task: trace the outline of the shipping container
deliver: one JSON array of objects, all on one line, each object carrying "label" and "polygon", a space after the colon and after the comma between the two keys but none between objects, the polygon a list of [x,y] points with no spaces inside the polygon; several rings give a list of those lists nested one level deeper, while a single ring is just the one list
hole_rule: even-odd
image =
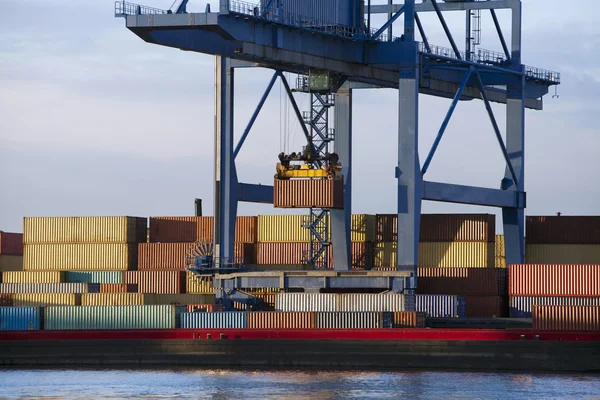
[{"label": "shipping container", "polygon": [[411,327],[420,328],[425,328],[425,322],[426,314],[423,312],[406,311],[404,312],[393,312],[393,328],[413,328]]},{"label": "shipping container", "polygon": [[24,217],[24,244],[77,243],[137,243],[146,241],[147,218],[135,217]]},{"label": "shipping container", "polygon": [[[493,243],[495,238],[495,214],[422,214],[420,226],[420,242],[488,242]],[[380,242],[397,242],[397,214],[379,214],[376,216],[377,224],[376,240]]]},{"label": "shipping container", "polygon": [[466,304],[466,317],[473,318],[501,318],[508,317],[508,296],[496,296],[474,295],[469,295],[465,296]]},{"label": "shipping container", "polygon": [[135,278],[136,282],[130,281],[129,274],[124,274],[124,283],[131,284],[138,284],[138,291],[141,293],[168,294],[176,294],[185,293],[186,287],[186,271],[135,271],[137,277]]},{"label": "shipping container", "polygon": [[190,304],[186,305],[186,311],[189,312],[221,312],[225,309],[222,305],[212,304]]},{"label": "shipping container", "polygon": [[252,312],[248,313],[247,317],[249,329],[315,329],[315,313],[311,312],[268,312]]},{"label": "shipping container", "polygon": [[64,275],[65,282],[72,283],[78,282],[83,283],[112,284],[119,284],[123,283],[123,273],[120,271],[66,271]]},{"label": "shipping container", "polygon": [[198,312],[193,312],[189,313],[183,313],[180,315],[181,321],[181,328],[186,329],[244,329],[248,327],[247,312],[214,312],[210,313]]},{"label": "shipping container", "polygon": [[600,265],[555,265],[549,264],[531,265],[526,264],[522,265],[510,265],[509,270],[509,296],[600,296]]},{"label": "shipping container", "polygon": [[0,231],[0,255],[23,256],[23,234],[19,233],[12,233],[4,232]]},{"label": "shipping container", "polygon": [[176,305],[199,304],[215,304],[215,294],[146,294],[144,297],[144,304],[153,305],[167,304]]},{"label": "shipping container", "polygon": [[0,255],[0,272],[9,271],[23,271],[23,256],[11,255]]},{"label": "shipping container", "polygon": [[361,214],[352,214],[351,235],[351,242],[371,242],[375,241],[376,223],[376,219],[375,215]]},{"label": "shipping container", "polygon": [[257,252],[257,264],[298,264],[302,263],[303,259],[308,257],[309,247],[310,246],[308,242],[296,243],[298,242],[266,242],[256,244]]},{"label": "shipping container", "polygon": [[374,312],[316,312],[316,328],[321,329],[368,329],[391,328],[393,323],[393,318],[392,313]]},{"label": "shipping container", "polygon": [[506,268],[505,244],[504,239],[504,235],[496,235],[495,246],[495,267],[498,268]]},{"label": "shipping container", "polygon": [[[352,269],[359,270],[368,270],[372,269],[373,265],[374,253],[373,243],[369,242],[351,242],[351,265]],[[329,249],[330,260],[329,265],[329,269],[334,269],[335,264],[333,256],[333,250],[331,245]]]},{"label": "shipping container", "polygon": [[[159,242],[166,243],[179,243],[212,240],[214,235],[214,218],[210,216],[202,217],[150,217],[150,225],[149,242],[155,243]],[[258,225],[256,216],[238,216],[236,220],[235,241],[239,243],[255,243],[257,240],[257,229]]]},{"label": "shipping container", "polygon": [[600,264],[600,245],[593,245],[587,244],[581,245],[573,244],[559,245],[527,244],[525,248],[525,264],[532,264]]},{"label": "shipping container", "polygon": [[4,283],[0,285],[0,293],[79,293],[77,294],[88,293],[88,284],[80,283]]},{"label": "shipping container", "polygon": [[295,179],[287,180],[275,179],[274,184],[274,208],[315,208],[338,209],[343,209],[344,203],[344,187],[342,180],[334,179]]},{"label": "shipping container", "polygon": [[37,307],[0,307],[0,331],[25,330],[40,330],[40,309]]},{"label": "shipping container", "polygon": [[[195,243],[140,243],[138,249],[138,270],[185,270],[189,267],[188,262],[189,258],[203,250],[204,245]],[[250,243],[235,243],[234,248],[234,257],[245,260],[245,264],[251,264],[255,262],[254,253],[254,245]]]},{"label": "shipping container", "polygon": [[65,293],[18,293],[13,295],[13,302],[14,306],[33,306],[40,307],[63,306],[76,306],[81,305],[81,294]]},{"label": "shipping container", "polygon": [[45,310],[44,321],[44,329],[48,330],[117,329],[171,329],[176,327],[176,313],[175,306],[165,305],[131,305],[127,306],[91,306],[69,307],[52,307]]},{"label": "shipping container", "polygon": [[[421,242],[419,245],[419,266],[430,267],[458,267],[481,268],[494,268],[494,243],[478,242]],[[375,244],[375,258],[374,263],[375,267],[388,267],[396,265],[397,255],[397,243],[393,242],[386,242]]]},{"label": "shipping container", "polygon": [[600,297],[567,297],[549,296],[545,297],[525,296],[515,296],[509,298],[510,310],[509,308],[511,318],[532,318],[532,307],[534,306],[600,306]]},{"label": "shipping container", "polygon": [[210,294],[214,292],[214,288],[212,278],[208,277],[198,277],[192,272],[187,271],[186,274],[186,293],[193,294]]},{"label": "shipping container", "polygon": [[138,293],[138,284],[99,284],[99,292],[102,293]]},{"label": "shipping container", "polygon": [[135,305],[144,305],[145,301],[144,294],[138,293],[95,293],[91,294],[83,294],[81,300],[82,306],[112,306]]},{"label": "shipping container", "polygon": [[600,216],[564,216],[530,216],[526,217],[526,244],[559,244],[563,245],[572,244],[577,244],[600,245]]},{"label": "shipping container", "polygon": [[0,294],[0,306],[9,306],[7,307],[13,306],[13,295],[11,294]]},{"label": "shipping container", "polygon": [[506,269],[479,268],[438,268],[418,267],[418,285],[417,290],[419,294],[438,294],[461,295],[499,295],[506,296],[508,292],[508,273]]},{"label": "shipping container", "polygon": [[600,331],[600,306],[533,306],[533,310],[532,321],[534,330],[569,331]]},{"label": "shipping container", "polygon": [[60,271],[14,271],[12,272],[2,272],[2,283],[57,283],[64,282],[64,272]]},{"label": "shipping container", "polygon": [[110,243],[89,243],[85,244],[26,244],[24,254],[24,270],[28,271],[43,270],[125,270],[137,268],[137,245]]},{"label": "shipping container", "polygon": [[271,242],[301,242],[308,243],[310,239],[310,231],[302,226],[308,219],[308,215],[258,215],[258,243]]},{"label": "shipping container", "polygon": [[415,298],[417,312],[422,312],[426,313],[427,317],[466,317],[467,310],[466,309],[466,300],[464,296],[438,295],[416,295]]},{"label": "shipping container", "polygon": [[401,294],[366,294],[360,293],[344,294],[322,293],[280,293],[276,295],[275,304],[276,311],[301,312],[327,312],[340,311],[349,312],[386,311],[390,312],[403,311],[410,311],[409,306],[405,300],[405,296]]}]

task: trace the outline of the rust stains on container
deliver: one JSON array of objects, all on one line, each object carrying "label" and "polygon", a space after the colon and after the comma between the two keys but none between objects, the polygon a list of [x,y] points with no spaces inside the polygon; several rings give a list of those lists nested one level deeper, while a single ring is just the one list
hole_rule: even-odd
[{"label": "rust stains on container", "polygon": [[550,264],[523,264],[509,266],[509,296],[600,296],[600,265],[565,265],[558,264],[554,265]]},{"label": "rust stains on container", "polygon": [[279,243],[274,242],[270,243],[257,243],[257,264],[301,264],[304,257],[308,256],[309,247],[309,243],[305,242],[300,243],[288,242],[283,242]]},{"label": "rust stains on container", "polygon": [[283,180],[275,179],[274,188],[274,207],[279,208],[316,208],[339,209],[343,208],[343,180],[301,179]]},{"label": "rust stains on container", "polygon": [[529,244],[600,244],[600,216],[528,216],[526,219],[526,242]]},{"label": "rust stains on container", "polygon": [[600,331],[600,306],[541,306],[535,305],[532,314],[533,329],[538,330],[571,331]]},{"label": "rust stains on container", "polygon": [[461,295],[507,295],[507,288],[508,274],[506,269],[478,268],[442,268],[418,267],[418,288],[417,290],[419,294],[438,294]]},{"label": "rust stains on container", "polygon": [[[187,259],[195,253],[200,245],[193,243],[142,243],[138,245],[138,270],[187,270]],[[246,259],[246,264],[251,264],[255,262],[254,253],[254,245],[250,243],[236,243],[234,246],[234,256]]]},{"label": "rust stains on container", "polygon": [[526,244],[525,249],[525,263],[530,264],[599,264],[600,262],[600,245],[584,244],[568,244],[564,245],[554,244]]},{"label": "rust stains on container", "polygon": [[19,293],[17,294],[13,294],[13,306],[38,306],[47,307],[52,306],[77,305],[81,305],[81,294],[57,293]]},{"label": "rust stains on container", "polygon": [[4,232],[0,231],[0,255],[7,255],[18,256],[23,255],[23,234],[19,233],[12,233]]},{"label": "rust stains on container", "polygon": [[29,244],[25,245],[24,260],[24,270],[28,271],[43,270],[124,270],[137,268],[137,245],[113,243],[94,244],[90,243],[80,244],[64,244]]},{"label": "rust stains on container", "polygon": [[82,295],[82,306],[111,306],[134,305],[144,305],[144,295],[140,293],[89,293]]},{"label": "rust stains on container", "polygon": [[465,297],[466,303],[466,317],[475,318],[499,318],[508,317],[508,300],[507,296],[477,296],[469,295]]},{"label": "rust stains on container", "polygon": [[[493,242],[495,237],[495,215],[491,214],[424,214],[421,216],[420,241],[425,242]],[[377,241],[386,242],[393,242],[397,241],[397,214],[377,214]]]},{"label": "rust stains on container", "polygon": [[64,282],[65,273],[61,271],[13,271],[9,272],[2,272],[2,283],[59,283]]},{"label": "rust stains on container", "polygon": [[[212,240],[214,232],[214,218],[210,216],[202,217],[150,217],[149,242],[176,243]],[[241,243],[255,243],[257,240],[257,227],[258,225],[256,216],[239,216],[236,220],[236,224],[235,241]]]},{"label": "rust stains on container", "polygon": [[0,272],[5,271],[23,271],[23,256],[15,255],[0,255]]},{"label": "rust stains on container", "polygon": [[138,284],[100,284],[100,293],[134,293],[138,292]]},{"label": "rust stains on container", "polygon": [[248,319],[248,329],[315,329],[315,313],[311,312],[250,312],[247,317]]},{"label": "rust stains on container", "polygon": [[[137,271],[137,279],[138,289],[140,293],[171,294],[176,294],[185,293],[186,287],[186,271]],[[135,283],[133,282],[123,282],[126,283]]]},{"label": "rust stains on container", "polygon": [[24,222],[24,244],[72,243],[137,243],[146,241],[146,235],[147,219],[136,217],[25,217]]}]

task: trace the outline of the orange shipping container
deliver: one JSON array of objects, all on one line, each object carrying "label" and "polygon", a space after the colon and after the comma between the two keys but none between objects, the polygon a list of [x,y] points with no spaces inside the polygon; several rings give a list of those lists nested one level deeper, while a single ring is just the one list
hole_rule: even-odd
[{"label": "orange shipping container", "polygon": [[166,294],[178,294],[186,292],[186,271],[127,271],[123,273],[123,283],[128,284],[138,284],[138,292],[141,293]]},{"label": "orange shipping container", "polygon": [[393,312],[393,328],[405,328],[409,327],[424,328],[425,324],[426,313],[422,312]]},{"label": "orange shipping container", "polygon": [[554,265],[544,264],[518,264],[520,265],[509,265],[509,296],[600,296],[600,265],[576,265],[558,264]]},{"label": "orange shipping container", "polygon": [[526,240],[527,244],[600,244],[600,216],[528,216],[526,219]]},{"label": "orange shipping container", "polygon": [[532,315],[533,329],[538,330],[565,331],[600,331],[600,306],[533,306]]},{"label": "orange shipping container", "polygon": [[248,329],[314,329],[315,327],[316,313],[312,312],[248,312]]},{"label": "orange shipping container", "polygon": [[[213,240],[214,230],[214,218],[211,216],[203,217],[150,217],[150,225],[149,242],[155,243],[158,242],[167,243],[190,242],[209,240]],[[236,226],[235,241],[241,243],[255,243],[257,240],[257,216],[239,216],[236,220]]]},{"label": "orange shipping container", "polygon": [[[188,258],[201,246],[194,243],[140,243],[138,250],[138,270],[185,270],[188,268],[187,263]],[[235,257],[242,257],[246,260],[246,264],[252,264],[255,262],[254,251],[254,245],[250,243],[236,243],[234,247]]]},{"label": "orange shipping container", "polygon": [[492,318],[494,317],[499,318],[508,317],[508,296],[474,296],[470,295],[466,297],[466,317],[475,318]]},{"label": "orange shipping container", "polygon": [[257,243],[257,264],[301,264],[304,257],[308,257],[309,243],[305,242],[272,242],[268,243]]},{"label": "orange shipping container", "polygon": [[100,284],[100,293],[134,293],[138,292],[138,284]]},{"label": "orange shipping container", "polygon": [[342,209],[344,205],[343,180],[303,179],[282,180],[276,179],[274,185],[274,207],[279,208],[309,208],[313,207],[317,208]]},{"label": "orange shipping container", "polygon": [[507,269],[475,268],[418,267],[418,294],[425,294],[470,295],[499,295],[503,296],[507,295]]}]

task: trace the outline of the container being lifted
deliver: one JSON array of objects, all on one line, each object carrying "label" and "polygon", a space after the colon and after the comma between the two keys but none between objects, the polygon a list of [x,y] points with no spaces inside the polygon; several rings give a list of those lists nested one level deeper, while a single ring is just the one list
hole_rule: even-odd
[{"label": "container being lifted", "polygon": [[316,156],[305,150],[301,153],[292,153],[288,155],[280,153],[278,157],[280,161],[277,165],[277,170],[274,183],[274,208],[308,208],[343,209],[343,178],[338,156],[334,153],[327,153],[323,156]]}]

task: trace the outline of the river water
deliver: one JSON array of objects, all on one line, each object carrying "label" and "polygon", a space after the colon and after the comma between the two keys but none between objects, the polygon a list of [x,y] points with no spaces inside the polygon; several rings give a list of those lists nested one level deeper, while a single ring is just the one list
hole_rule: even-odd
[{"label": "river water", "polygon": [[167,370],[161,369],[82,369],[75,370],[53,369],[0,369],[0,399],[213,399],[217,400],[244,399],[410,399],[600,399],[600,375],[572,374],[484,373],[464,372],[419,372],[301,371],[287,370],[283,371],[180,369]]}]

